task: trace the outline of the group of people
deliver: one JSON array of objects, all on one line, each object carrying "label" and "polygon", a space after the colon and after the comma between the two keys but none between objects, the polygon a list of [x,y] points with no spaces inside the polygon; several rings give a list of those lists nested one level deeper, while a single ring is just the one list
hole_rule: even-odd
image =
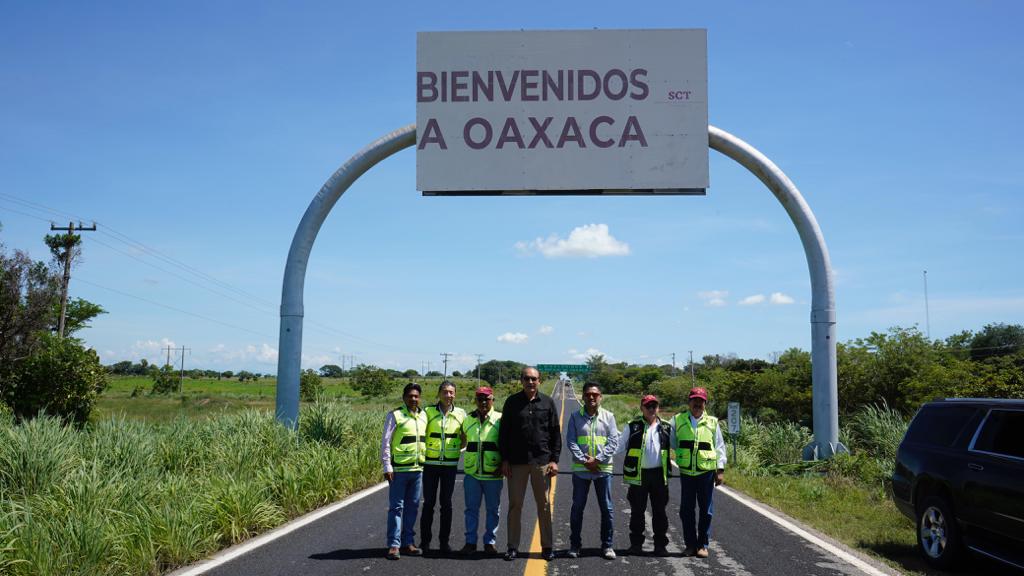
[{"label": "group of people", "polygon": [[[539,391],[540,375],[537,369],[529,366],[521,371],[522,391],[508,397],[500,413],[494,409],[493,389],[482,385],[475,390],[475,409],[468,413],[454,404],[456,385],[446,379],[438,388],[436,404],[421,408],[422,387],[412,382],[403,388],[403,405],[386,415],[380,455],[389,489],[387,524],[387,559],[397,560],[403,555],[418,556],[434,548],[433,516],[437,504],[441,512],[435,549],[442,554],[451,554],[452,499],[459,459],[464,460],[465,538],[460,554],[468,555],[478,552],[480,506],[485,505],[485,526],[482,536],[483,551],[489,555],[500,555],[496,545],[502,488],[508,482],[507,545],[504,560],[513,561],[520,555],[522,509],[529,483],[536,505],[543,559],[554,560],[550,490],[552,478],[557,475],[562,443],[559,414],[552,398]],[[707,391],[696,387],[689,392],[687,408],[668,421],[660,417],[659,398],[649,394],[641,397],[642,414],[619,430],[613,413],[601,407],[602,395],[599,385],[588,381],[583,387],[583,405],[569,417],[564,441],[572,455],[573,501],[570,516],[570,547],[567,554],[573,559],[581,554],[583,517],[591,485],[596,493],[600,514],[600,545],[604,559],[617,557],[613,548],[614,514],[611,494],[614,455],[625,453],[621,471],[631,511],[629,555],[642,555],[645,538],[645,513],[650,502],[655,555],[667,556],[669,483],[672,468],[678,468],[682,492],[680,510],[686,555],[707,558],[715,486],[722,484],[726,458],[725,442],[717,419],[706,413]],[[420,546],[415,545],[415,523],[420,518]]]}]

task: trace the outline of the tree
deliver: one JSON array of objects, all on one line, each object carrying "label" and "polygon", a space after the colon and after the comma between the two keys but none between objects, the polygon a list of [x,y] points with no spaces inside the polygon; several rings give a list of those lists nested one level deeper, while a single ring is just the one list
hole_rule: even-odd
[{"label": "tree", "polygon": [[310,369],[302,370],[300,377],[300,396],[303,401],[314,401],[322,394],[324,389],[322,380],[320,375],[316,370]]},{"label": "tree", "polygon": [[413,380],[419,378],[419,374],[416,370],[412,369],[408,369],[402,373],[402,379]]},{"label": "tree", "polygon": [[112,374],[119,375],[127,375],[131,374],[132,363],[129,359],[125,361],[118,362],[108,367],[108,372]]},{"label": "tree", "polygon": [[[64,336],[70,336],[81,329],[90,327],[89,322],[98,315],[108,313],[101,306],[81,298],[68,299],[65,315],[65,321]],[[60,315],[60,304],[59,300],[55,304],[55,309],[54,313],[55,319]],[[58,332],[58,327],[56,323],[51,327],[54,332]]]},{"label": "tree", "polygon": [[60,284],[59,278],[44,263],[32,261],[27,254],[17,250],[10,256],[0,244],[0,379],[5,366],[9,369],[18,359],[27,357],[39,339],[55,322],[54,302],[59,302]]},{"label": "tree", "polygon": [[970,346],[971,350],[970,355],[972,360],[981,361],[998,356],[1008,355],[1024,349],[1024,326],[1017,324],[994,323],[987,325],[972,338]]},{"label": "tree", "polygon": [[159,369],[151,374],[153,382],[151,390],[151,394],[160,395],[166,395],[178,390],[180,381],[179,375],[170,364],[166,364]]},{"label": "tree", "polygon": [[323,366],[319,370],[319,376],[326,378],[340,378],[344,376],[344,370],[339,366],[332,364],[328,364]]},{"label": "tree", "polygon": [[456,370],[452,372],[451,376],[455,378],[461,378],[464,376],[463,375],[460,371]]},{"label": "tree", "polygon": [[221,372],[220,376],[227,379],[232,379],[234,376],[234,372],[229,370]]},{"label": "tree", "polygon": [[352,387],[364,396],[371,397],[382,397],[386,396],[391,386],[391,381],[386,371],[375,366],[361,364],[352,370]]},{"label": "tree", "polygon": [[243,370],[238,372],[236,376],[240,382],[244,382],[248,380],[257,380],[259,376],[249,371]]},{"label": "tree", "polygon": [[15,362],[13,368],[4,376],[3,399],[19,419],[33,418],[41,411],[80,425],[86,422],[98,396],[107,386],[106,372],[95,351],[86,348],[75,338],[58,338],[55,334],[43,333],[39,338],[37,344],[28,356]]}]

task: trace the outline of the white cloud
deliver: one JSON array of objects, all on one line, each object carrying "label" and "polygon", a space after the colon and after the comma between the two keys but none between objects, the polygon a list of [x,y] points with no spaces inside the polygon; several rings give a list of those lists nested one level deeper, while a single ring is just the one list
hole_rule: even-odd
[{"label": "white cloud", "polygon": [[542,335],[548,335],[552,333],[553,333],[554,329],[552,326],[548,325],[543,325],[538,329],[538,333]]},{"label": "white cloud", "polygon": [[581,361],[585,361],[592,356],[596,355],[600,355],[604,356],[606,361],[612,360],[606,355],[605,355],[599,350],[595,348],[589,348],[584,351],[580,352],[575,349],[570,349],[568,352],[573,360]]},{"label": "white cloud", "polygon": [[[225,364],[243,364],[249,362],[253,362],[261,364],[276,364],[278,359],[278,350],[266,343],[258,345],[249,344],[238,348],[229,348],[223,344],[218,344],[209,350],[216,363]],[[329,363],[333,359],[328,356],[303,356],[303,362],[308,363],[323,359],[322,363],[317,366]]]},{"label": "white cloud", "polygon": [[723,307],[727,305],[726,298],[730,292],[721,290],[712,290],[710,291],[704,291],[697,294],[700,299],[704,300],[706,306],[711,307]]},{"label": "white cloud", "polygon": [[607,224],[588,224],[573,229],[565,240],[554,233],[546,238],[538,238],[529,242],[520,241],[515,244],[516,249],[524,254],[534,251],[541,253],[545,258],[595,258],[607,256],[624,256],[630,253],[629,245],[616,239],[611,235]]},{"label": "white cloud", "polygon": [[511,332],[507,332],[497,337],[497,341],[502,342],[516,344],[520,344],[524,343],[528,341],[528,335],[523,333],[517,332],[515,333]]},{"label": "white cloud", "polygon": [[770,299],[771,304],[778,305],[785,305],[792,304],[796,301],[793,298],[780,292],[775,292],[771,294]]},{"label": "white cloud", "polygon": [[576,333],[578,337],[586,337],[590,334],[584,331],[580,331]]},{"label": "white cloud", "polygon": [[755,294],[742,299],[738,303],[739,305],[744,306],[754,305],[762,303],[766,300],[765,296],[761,294]]}]

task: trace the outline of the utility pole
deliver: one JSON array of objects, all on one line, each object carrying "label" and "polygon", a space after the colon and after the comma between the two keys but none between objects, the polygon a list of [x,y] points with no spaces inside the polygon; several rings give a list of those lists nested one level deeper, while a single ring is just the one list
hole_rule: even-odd
[{"label": "utility pole", "polygon": [[689,360],[691,376],[691,381],[694,386],[695,384],[695,375],[693,361],[693,351],[689,349]]},{"label": "utility pole", "polygon": [[927,274],[927,270],[924,270],[923,273],[924,286],[924,290],[926,313],[926,336],[930,341],[930,317],[929,310],[928,293]]},{"label": "utility pole", "polygon": [[482,356],[482,354],[476,354],[477,360],[477,376],[478,384],[479,386],[480,376],[480,367]]},{"label": "utility pole", "polygon": [[448,361],[448,357],[452,355],[451,353],[442,353],[440,354],[443,358],[444,366],[444,379],[447,379],[448,375],[447,367]]},{"label": "utility pole", "polygon": [[168,346],[163,350],[166,350],[167,354],[167,359],[165,365],[170,366],[170,354],[172,350],[177,350],[169,346]]},{"label": "utility pole", "polygon": [[182,391],[183,384],[184,362],[186,350],[190,352],[191,348],[187,348],[183,345],[181,349],[181,359],[179,379],[179,395]]},{"label": "utility pole", "polygon": [[72,255],[76,244],[80,241],[80,237],[75,236],[75,231],[96,231],[96,226],[95,221],[91,227],[86,228],[80,221],[76,229],[74,222],[69,222],[68,227],[57,227],[51,222],[50,231],[66,231],[65,240],[63,246],[65,250],[64,255],[64,265],[62,291],[60,314],[58,328],[58,337],[63,338],[65,330],[67,302]]},{"label": "utility pole", "polygon": [[673,376],[677,376],[676,365],[676,354],[677,353],[673,352],[671,354],[672,358]]}]

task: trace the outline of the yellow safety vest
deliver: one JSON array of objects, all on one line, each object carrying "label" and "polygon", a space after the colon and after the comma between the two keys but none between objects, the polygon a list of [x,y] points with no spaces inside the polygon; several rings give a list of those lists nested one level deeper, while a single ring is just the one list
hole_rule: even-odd
[{"label": "yellow safety vest", "polygon": [[501,413],[491,409],[482,423],[475,411],[471,413],[464,422],[462,428],[467,438],[467,445],[463,460],[464,473],[479,480],[496,480],[501,478],[500,471],[501,457],[499,449],[499,433]]},{"label": "yellow safety vest", "polygon": [[[589,426],[588,427],[589,433],[585,435],[581,435],[577,437],[577,445],[589,456],[596,458],[607,442],[607,436],[595,434],[595,430],[598,419],[604,409],[598,407],[598,412],[592,417],[587,414],[584,408],[581,407],[579,412],[582,417],[588,419]],[[584,464],[573,461],[573,471],[590,472]],[[602,472],[611,473],[613,465],[611,462],[599,464],[599,468]]]},{"label": "yellow safety vest", "polygon": [[675,452],[675,461],[680,469],[680,473],[693,476],[717,469],[718,455],[715,446],[715,432],[718,427],[718,419],[705,413],[699,421],[696,430],[690,425],[690,415],[687,411],[678,414],[674,417],[677,445]]},{"label": "yellow safety vest", "polygon": [[[629,423],[629,437],[624,439],[627,443],[627,452],[623,462],[623,479],[626,484],[641,485],[641,463],[646,441],[647,422],[642,418],[637,418]],[[668,481],[668,462],[670,447],[670,424],[659,417],[657,434],[659,434],[660,446],[660,462],[663,474],[663,479],[666,485]]]},{"label": "yellow safety vest", "polygon": [[427,418],[426,437],[426,463],[434,465],[457,466],[461,451],[461,440],[459,432],[466,417],[466,412],[462,408],[452,407],[446,415],[436,406],[430,406],[425,409]]},{"label": "yellow safety vest", "polygon": [[425,435],[427,424],[427,418],[424,410],[419,410],[414,414],[409,412],[407,407],[403,406],[392,411],[396,422],[396,427],[391,438],[390,446],[391,450],[391,464],[395,472],[421,471],[425,456]]}]

